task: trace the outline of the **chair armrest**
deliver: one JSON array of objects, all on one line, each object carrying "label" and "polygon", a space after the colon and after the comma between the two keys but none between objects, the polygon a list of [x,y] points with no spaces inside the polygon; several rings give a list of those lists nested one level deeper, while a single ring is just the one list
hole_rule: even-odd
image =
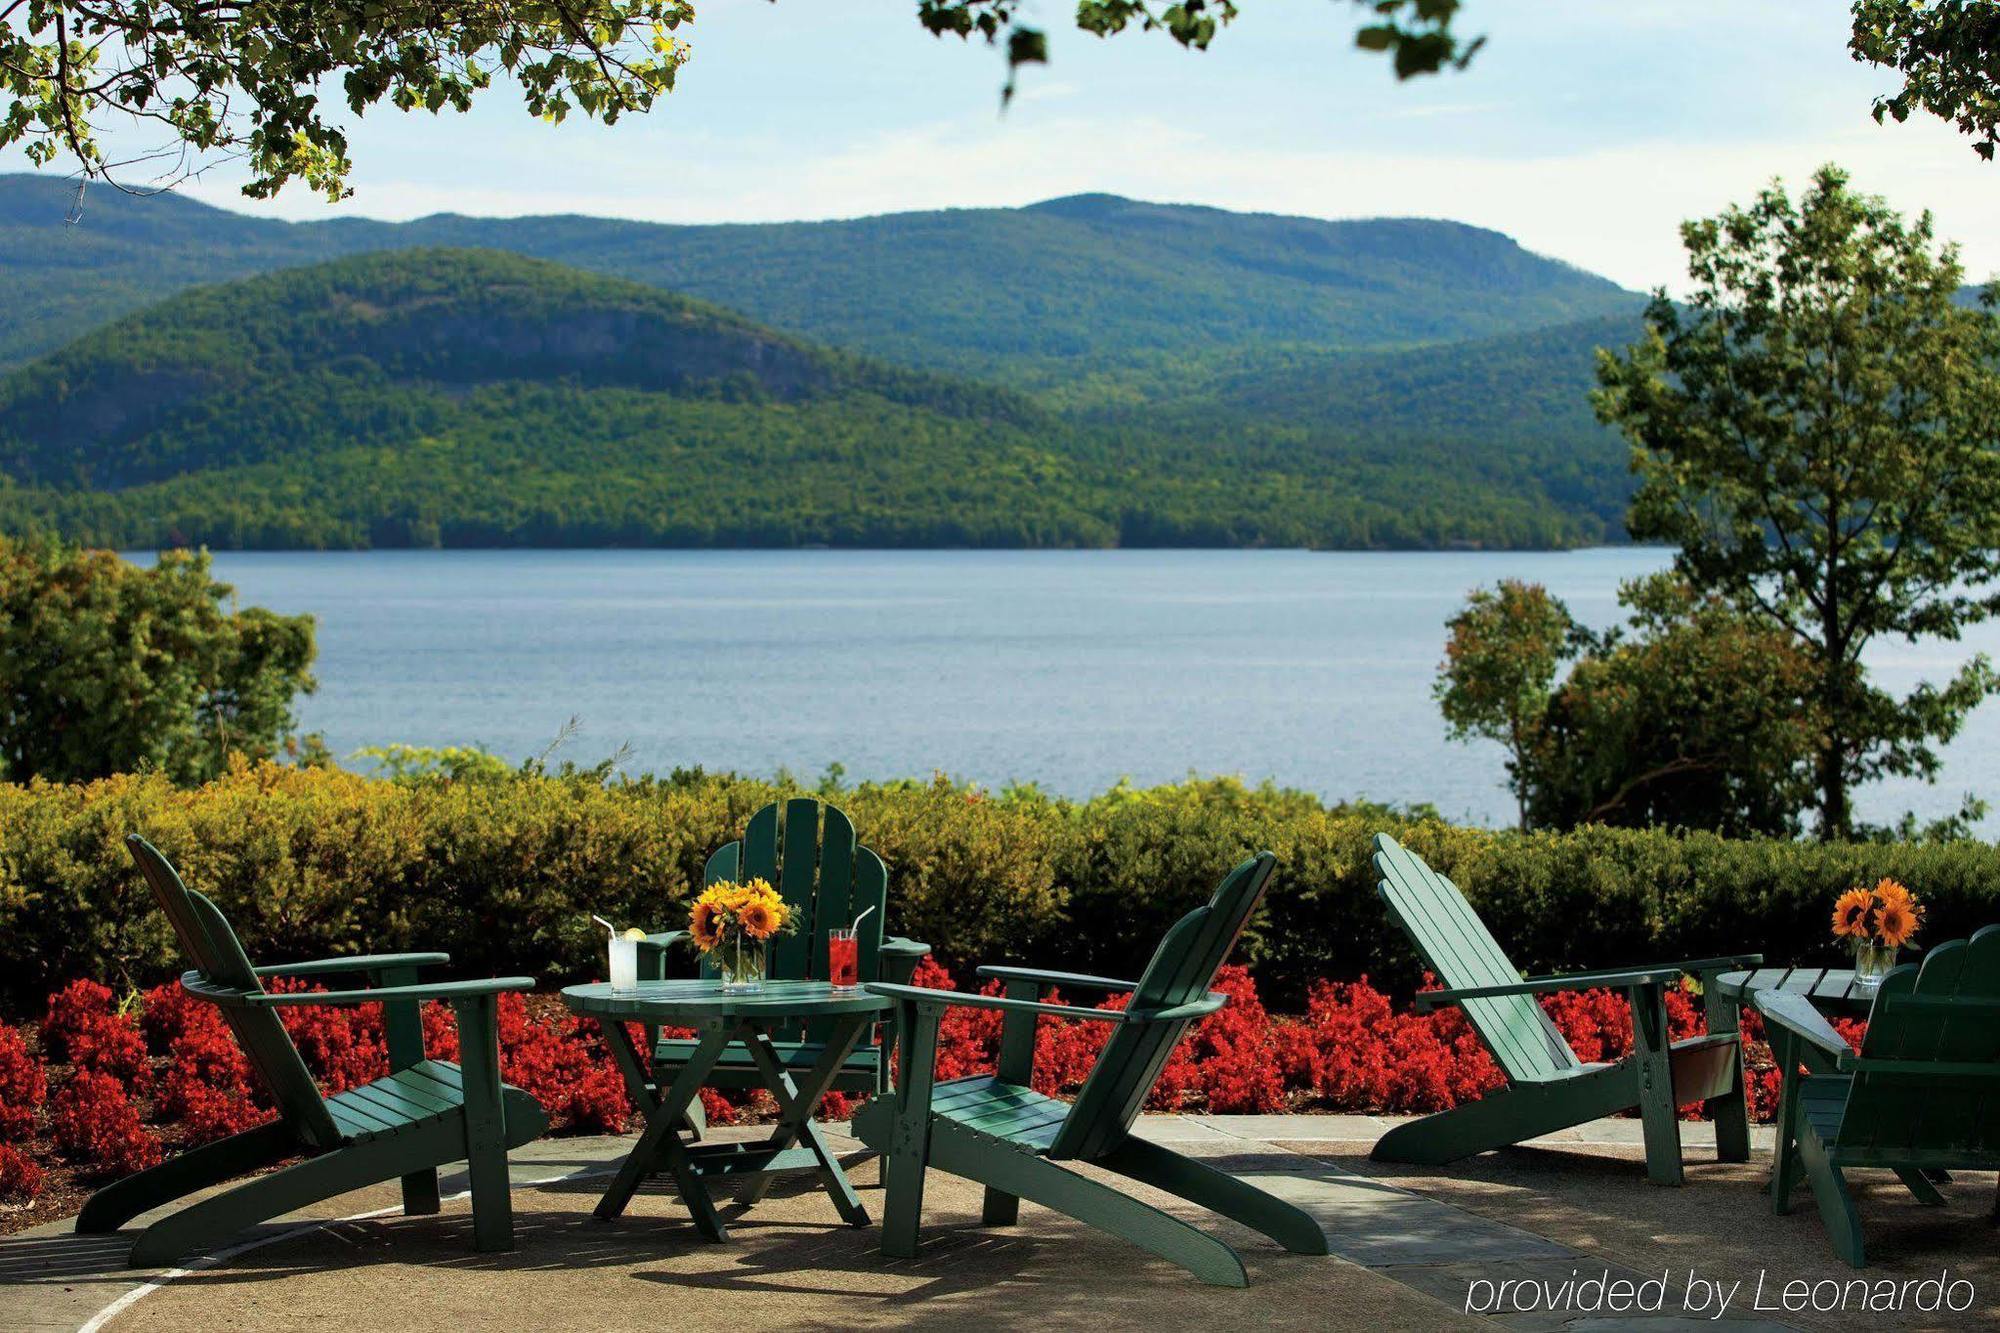
[{"label": "chair armrest", "polygon": [[663,950],[690,938],[690,932],[684,929],[647,934],[643,940],[638,942],[638,947],[641,952],[652,950]]},{"label": "chair armrest", "polygon": [[1806,997],[1788,992],[1766,990],[1755,992],[1753,998],[1755,1006],[1763,1015],[1768,1027],[1774,1026],[1802,1040],[1830,1058],[1840,1061],[1854,1054],[1847,1041],[1840,1036]]},{"label": "chair armrest", "polygon": [[882,941],[877,962],[878,980],[885,983],[900,984],[909,982],[920,962],[932,952],[929,945],[899,937],[888,937]]},{"label": "chair armrest", "polygon": [[993,996],[877,982],[864,984],[870,993],[900,1001],[948,1007],[968,1007],[1013,1012],[1041,1014],[1111,1023],[1123,1023],[1132,1018],[1151,1015],[1132,1015],[1120,1010],[1109,1010],[1052,1004]]},{"label": "chair armrest", "polygon": [[417,952],[397,954],[348,956],[255,967],[254,972],[261,977],[279,976],[306,977],[361,972],[374,972],[396,967],[420,967],[448,964],[451,955],[443,952]]},{"label": "chair armrest", "polygon": [[1411,1003],[1415,1012],[1424,1013],[1442,1004],[1460,1003],[1465,1000],[1515,995],[1529,995],[1600,987],[1619,988],[1663,984],[1676,980],[1683,974],[1678,967],[1664,967],[1612,972],[1598,972],[1526,979],[1520,982],[1477,987],[1418,992]]},{"label": "chair armrest", "polygon": [[1203,999],[1152,1011],[1129,1011],[1129,1022],[1173,1021],[1202,1017],[1215,1012],[1226,1006],[1229,1000],[1227,995],[1209,991]]},{"label": "chair armrest", "polygon": [[1764,961],[1761,954],[1734,955],[1604,969],[1593,969],[1577,973],[1555,974],[1526,978],[1530,982],[1558,981],[1573,982],[1591,979],[1603,979],[1610,984],[1631,984],[1623,980],[1635,972],[1650,972],[1670,969],[1683,975],[1699,975],[1708,972],[1756,967]]},{"label": "chair armrest", "polygon": [[532,991],[535,982],[530,977],[502,977],[488,979],[453,981],[352,991],[263,993],[244,995],[242,1000],[247,1006],[264,1008],[286,1006],[347,1005],[400,1000],[453,1000],[505,993]]},{"label": "chair armrest", "polygon": [[1130,992],[1136,988],[1137,982],[1097,976],[1000,965],[988,965],[977,968],[977,975],[1005,980],[1026,980],[1048,985],[1101,990],[1112,992]]}]

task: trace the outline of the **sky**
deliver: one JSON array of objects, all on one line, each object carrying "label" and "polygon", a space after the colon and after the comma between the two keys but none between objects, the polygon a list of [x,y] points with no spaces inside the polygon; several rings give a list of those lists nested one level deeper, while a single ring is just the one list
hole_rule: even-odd
[{"label": "sky", "polygon": [[946,207],[1011,206],[1082,191],[1319,217],[1430,216],[1496,228],[1529,247],[1640,288],[1681,283],[1679,221],[1749,199],[1776,175],[1796,187],[1818,163],[1836,161],[1905,212],[1933,209],[1942,235],[1959,240],[1974,280],[2000,272],[2000,166],[1983,163],[1954,129],[1928,117],[1878,128],[1869,103],[1894,81],[1849,59],[1845,7],[1791,0],[1465,0],[1463,24],[1490,40],[1469,71],[1397,84],[1384,60],[1352,49],[1359,8],[1336,0],[1243,0],[1244,15],[1205,53],[1186,52],[1158,33],[1099,40],[1072,28],[1068,4],[1029,0],[1028,12],[1051,32],[1051,65],[1024,71],[1015,105],[1000,113],[1001,57],[984,46],[928,37],[915,22],[913,0],[709,0],[684,35],[694,50],[677,89],[647,114],[609,126],[539,123],[501,86],[468,115],[374,111],[350,127],[355,197],[332,206],[298,186],[268,205],[243,199],[226,165],[182,188],[209,203],[293,220],[353,214],[397,220],[440,211],[495,215],[572,212],[676,222],[800,220]]}]

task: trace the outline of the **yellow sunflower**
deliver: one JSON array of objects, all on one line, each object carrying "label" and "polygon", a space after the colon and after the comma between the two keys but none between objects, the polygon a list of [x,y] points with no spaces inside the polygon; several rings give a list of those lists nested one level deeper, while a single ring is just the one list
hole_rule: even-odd
[{"label": "yellow sunflower", "polygon": [[1921,921],[1922,909],[1906,897],[1885,902],[1878,913],[1876,935],[1882,944],[1892,947],[1900,947],[1914,935]]},{"label": "yellow sunflower", "polygon": [[776,931],[780,923],[780,914],[767,899],[757,898],[747,903],[739,912],[738,918],[745,933],[753,939],[761,941],[769,939]]},{"label": "yellow sunflower", "polygon": [[711,950],[720,942],[720,910],[704,895],[693,907],[690,920],[690,934],[697,948],[704,952]]},{"label": "yellow sunflower", "polygon": [[1844,892],[1837,901],[1832,915],[1832,929],[1835,936],[1861,938],[1870,934],[1870,918],[1876,909],[1876,898],[1870,891],[1857,887]]},{"label": "yellow sunflower", "polygon": [[1914,906],[1914,897],[1906,887],[1892,878],[1885,877],[1879,881],[1874,890],[1874,894],[1883,904],[1900,903],[1905,906]]}]

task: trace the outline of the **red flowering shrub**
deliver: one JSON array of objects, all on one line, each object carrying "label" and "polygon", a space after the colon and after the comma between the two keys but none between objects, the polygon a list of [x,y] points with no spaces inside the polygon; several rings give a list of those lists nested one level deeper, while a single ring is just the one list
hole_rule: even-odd
[{"label": "red flowering shrub", "polygon": [[52,1061],[61,1063],[70,1061],[72,1041],[95,1028],[100,1021],[113,1013],[112,993],[108,988],[88,979],[78,979],[49,997],[46,1014],[40,1031],[43,1045]]},{"label": "red flowering shrub", "polygon": [[132,1018],[114,1011],[110,989],[86,979],[79,979],[51,997],[42,1030],[43,1041],[53,1060],[72,1064],[79,1070],[107,1074],[136,1091],[144,1091],[151,1083],[151,1067],[145,1042]]},{"label": "red flowering shrub", "polygon": [[11,1146],[0,1144],[0,1201],[15,1203],[31,1202],[40,1192],[43,1181],[43,1172],[37,1164]]},{"label": "red flowering shrub", "polygon": [[253,1083],[250,1067],[226,1022],[214,1007],[198,1001],[157,1026],[162,1033],[171,1033],[166,1053],[167,1067],[155,1097],[155,1109],[164,1120],[183,1122],[191,1142],[200,1144],[250,1128],[271,1118],[272,1112],[263,1103],[262,1089]]},{"label": "red flowering shrub", "polygon": [[[379,1004],[359,1005],[306,1005],[282,1007],[278,1012],[287,1032],[324,1092],[331,1095],[385,1076],[388,1072],[387,1048],[382,1026],[382,1010]],[[277,978],[270,989],[279,993],[320,992],[326,988],[297,979]]]},{"label": "red flowering shrub", "polygon": [[47,1093],[46,1070],[29,1050],[19,1030],[10,1025],[0,1024],[0,1139],[17,1140],[27,1137]]},{"label": "red flowering shrub", "polygon": [[156,986],[142,993],[139,1017],[140,1028],[150,1050],[156,1054],[164,1054],[173,1041],[191,1026],[209,1020],[221,1022],[215,1005],[196,998],[175,982]]},{"label": "red flowering shrub", "polygon": [[107,1175],[125,1175],[152,1165],[159,1160],[158,1146],[142,1127],[137,1113],[119,1080],[107,1074],[87,1070],[76,1073],[52,1098],[50,1124],[57,1145],[70,1157]]}]

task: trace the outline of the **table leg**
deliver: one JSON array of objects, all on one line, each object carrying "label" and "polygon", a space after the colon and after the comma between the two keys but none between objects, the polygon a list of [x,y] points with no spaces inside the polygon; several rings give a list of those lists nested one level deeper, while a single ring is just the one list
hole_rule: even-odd
[{"label": "table leg", "polygon": [[[701,1175],[695,1170],[677,1131],[687,1109],[731,1039],[729,1027],[719,1022],[704,1026],[697,1047],[670,1087],[662,1093],[646,1115],[646,1126],[594,1211],[599,1220],[609,1220],[621,1215],[643,1178],[657,1165],[673,1176],[698,1230],[708,1240],[722,1241],[728,1237]],[[636,1065],[638,1058],[621,1023],[604,1021],[606,1038],[623,1065],[628,1059]]]},{"label": "table leg", "polygon": [[[820,1100],[866,1028],[869,1020],[843,1022],[830,1032],[822,1054],[800,1084],[794,1081],[763,1032],[746,1032],[744,1040],[780,1110],[779,1126],[767,1145],[774,1152],[783,1152],[801,1139],[816,1161],[822,1183],[844,1221],[856,1227],[869,1224],[866,1212],[812,1117]],[[769,1190],[773,1178],[767,1173],[752,1178],[742,1198],[753,1203]]]},{"label": "table leg", "polygon": [[635,1108],[648,1117],[658,1101],[658,1096],[646,1070],[650,1060],[651,1028],[646,1029],[648,1044],[647,1052],[638,1051],[631,1042],[623,1021],[609,1018],[599,1018],[599,1026]]},{"label": "table leg", "polygon": [[1734,1091],[1708,1101],[1707,1109],[1715,1128],[1718,1160],[1726,1162],[1748,1161],[1750,1151],[1747,1087],[1747,1068],[1740,1042],[1740,1007],[1737,999],[1723,995],[1713,973],[1703,977],[1703,999],[1707,1031],[1711,1034],[1729,1033],[1738,1035]]}]

